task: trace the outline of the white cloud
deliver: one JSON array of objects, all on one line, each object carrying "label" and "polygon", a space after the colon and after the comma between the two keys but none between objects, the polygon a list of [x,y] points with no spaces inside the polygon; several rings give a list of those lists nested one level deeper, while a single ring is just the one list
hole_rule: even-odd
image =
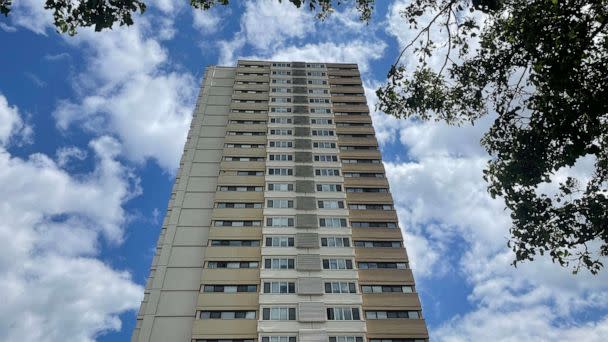
[{"label": "white cloud", "polygon": [[37,34],[46,35],[48,30],[54,28],[52,11],[44,9],[44,5],[42,1],[36,0],[21,0],[13,2],[10,15],[9,16],[13,25],[23,27]]},{"label": "white cloud", "polygon": [[71,146],[69,147],[65,147],[61,148],[56,151],[56,161],[59,167],[64,167],[68,166],[69,162],[74,159],[80,160],[84,160],[87,156],[87,152],[86,151],[75,146]]},{"label": "white cloud", "polygon": [[84,29],[72,43],[84,48],[88,53],[86,72],[79,75],[74,85],[82,100],[76,103],[68,100],[60,101],[54,113],[59,128],[66,130],[76,122],[86,129],[102,134],[116,134],[123,144],[126,156],[132,160],[140,163],[152,158],[168,172],[173,172],[177,165],[186,137],[197,88],[193,77],[187,73],[171,72],[167,54],[158,41],[163,38],[153,36],[154,28],[142,16],[135,25],[127,28],[115,28],[112,32],[96,33]]},{"label": "white cloud", "polygon": [[9,142],[29,142],[33,134],[32,127],[25,123],[20,114],[19,109],[15,106],[10,106],[5,96],[0,92],[0,146],[9,144]]},{"label": "white cloud", "polygon": [[93,341],[98,334],[110,330],[119,330],[121,326],[119,314],[137,308],[143,292],[142,288],[133,282],[127,272],[116,270],[95,258],[99,251],[99,241],[102,236],[111,244],[122,242],[125,213],[121,205],[140,192],[137,178],[116,160],[120,147],[117,141],[108,137],[101,137],[89,143],[96,160],[94,170],[88,174],[70,175],[45,154],[33,154],[27,160],[11,156],[9,152],[0,147],[0,186],[4,194],[0,198],[0,240],[7,241],[0,254],[0,290],[3,294],[3,304],[0,308],[0,339],[9,342],[41,340],[50,341]]},{"label": "white cloud", "polygon": [[222,17],[220,15],[217,11],[209,10],[203,10],[192,8],[193,22],[193,27],[198,30],[202,34],[210,34],[214,33],[218,31],[221,25],[221,21]]}]

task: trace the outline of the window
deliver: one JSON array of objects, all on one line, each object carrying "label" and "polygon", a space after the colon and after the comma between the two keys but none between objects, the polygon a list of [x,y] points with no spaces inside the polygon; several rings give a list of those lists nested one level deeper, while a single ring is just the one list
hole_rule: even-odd
[{"label": "window", "polygon": [[359,336],[329,336],[329,342],[363,342],[363,337]]},{"label": "window", "polygon": [[319,63],[310,63],[306,65],[308,69],[309,68],[324,68],[325,66],[325,64]]},{"label": "window", "polygon": [[216,208],[236,208],[240,209],[249,208],[262,208],[262,203],[243,203],[223,202],[220,202],[216,203]]},{"label": "window", "polygon": [[273,113],[289,113],[293,110],[291,108],[283,107],[274,107],[269,110]]},{"label": "window", "polygon": [[256,311],[199,311],[199,319],[256,319]]},{"label": "window", "polygon": [[314,157],[314,161],[321,162],[337,162],[338,160],[338,156],[336,155],[315,155]]},{"label": "window", "polygon": [[334,142],[313,142],[313,148],[326,149],[332,148],[336,148],[336,143]]},{"label": "window", "polygon": [[251,292],[257,292],[257,285],[202,285],[203,292],[226,293]]},{"label": "window", "polygon": [[326,104],[330,103],[330,100],[327,98],[309,98],[309,103],[317,104],[321,103],[325,103]]},{"label": "window", "polygon": [[327,82],[326,80],[314,79],[312,80],[308,80],[307,82],[308,84],[319,85],[323,85],[327,84]]},{"label": "window", "polygon": [[263,287],[263,293],[285,294],[292,293],[296,293],[295,288],[295,283],[293,282],[281,281],[275,281],[271,282],[264,282]]},{"label": "window", "polygon": [[264,174],[264,172],[262,171],[237,171],[236,174],[238,176],[263,176]]},{"label": "window", "polygon": [[354,282],[342,282],[338,281],[336,282],[326,282],[324,285],[325,289],[325,293],[356,293],[356,286]]},{"label": "window", "polygon": [[333,218],[330,217],[326,218],[321,218],[319,219],[319,223],[320,227],[337,228],[347,227],[347,223],[345,218]]},{"label": "window", "polygon": [[329,108],[310,108],[309,111],[310,113],[315,114],[327,114],[331,113],[331,109]]},{"label": "window", "polygon": [[341,192],[342,190],[342,186],[339,184],[317,184],[316,187],[317,191],[320,192]]},{"label": "window", "polygon": [[292,161],[293,159],[293,155],[289,154],[270,154],[269,156],[269,160],[272,161]]},{"label": "window", "polygon": [[262,157],[239,157],[229,156],[225,156],[224,159],[226,161],[245,161],[252,162],[259,161],[263,161],[266,160]]},{"label": "window", "polygon": [[348,237],[328,237],[326,238],[321,238],[321,245],[325,247],[350,247],[350,241]]},{"label": "window", "polygon": [[219,186],[219,191],[226,192],[230,192],[234,191],[239,192],[254,192],[263,191],[263,187],[253,186]]},{"label": "window", "polygon": [[267,217],[266,220],[266,225],[269,227],[293,227],[294,225],[294,218],[292,217]]},{"label": "window", "polygon": [[350,188],[346,188],[346,192],[351,193],[387,193],[389,189],[385,188],[364,188],[352,187],[354,188],[348,187]]},{"label": "window", "polygon": [[293,175],[293,169],[289,168],[269,168],[268,171],[268,175],[285,176],[289,176]]},{"label": "window", "polygon": [[270,123],[279,124],[292,124],[293,121],[292,118],[284,117],[271,117],[270,119]]},{"label": "window", "polygon": [[275,67],[289,67],[292,65],[289,63],[280,63],[276,62],[278,63],[272,63],[272,66]]},{"label": "window", "polygon": [[315,169],[315,175],[318,176],[339,176],[340,174],[340,173],[339,169],[329,169],[323,168],[325,169]]},{"label": "window", "polygon": [[406,310],[400,311],[394,310],[392,311],[366,311],[365,313],[366,319],[421,319],[420,311]]},{"label": "window", "polygon": [[268,191],[278,191],[282,192],[293,191],[293,184],[287,183],[269,183],[268,186]]},{"label": "window", "polygon": [[294,269],[294,259],[292,258],[268,258],[266,259],[265,260],[265,268],[268,269]]},{"label": "window", "polygon": [[262,336],[262,341],[260,342],[296,342],[296,336]]},{"label": "window", "polygon": [[394,209],[393,205],[389,204],[349,204],[349,209],[356,210],[394,210]]},{"label": "window", "polygon": [[265,146],[262,144],[236,144],[228,143],[224,145],[224,147],[229,148],[248,148],[246,149],[253,148],[262,148]]},{"label": "window", "polygon": [[361,285],[361,289],[363,293],[392,293],[390,292],[397,293],[414,293],[414,285]]},{"label": "window", "polygon": [[395,222],[366,222],[354,221],[350,223],[353,228],[397,228],[397,223]]},{"label": "window", "polygon": [[318,129],[316,130],[311,130],[311,134],[314,136],[334,136],[335,134],[336,133],[332,130],[322,129]]},{"label": "window", "polygon": [[239,262],[217,261],[209,261],[207,264],[207,268],[213,269],[220,268],[236,269],[247,268],[258,268],[260,264],[256,261],[246,262]]},{"label": "window", "polygon": [[359,262],[358,264],[358,268],[361,269],[407,269],[409,268],[408,263],[404,262]]},{"label": "window", "polygon": [[269,134],[272,135],[292,135],[293,133],[294,132],[290,129],[270,129]]},{"label": "window", "polygon": [[261,226],[261,221],[255,220],[243,220],[245,221],[237,220],[216,220],[213,222],[215,227],[242,227],[257,226]]},{"label": "window", "polygon": [[385,175],[382,173],[363,173],[349,172],[345,172],[344,175],[344,177],[351,178],[385,178]]},{"label": "window", "polygon": [[355,246],[357,247],[372,248],[398,248],[402,247],[402,245],[401,241],[355,241]]},{"label": "window", "polygon": [[378,150],[378,147],[376,146],[341,146],[340,148],[343,150]]},{"label": "window", "polygon": [[233,131],[229,131],[228,130],[227,135],[236,136],[257,136],[266,135],[265,132],[251,132]]},{"label": "window", "polygon": [[266,240],[266,246],[269,247],[293,247],[294,245],[294,239],[293,237],[283,236],[273,236],[271,237],[266,237],[265,242]]},{"label": "window", "polygon": [[292,208],[295,206],[293,205],[294,201],[293,200],[281,199],[270,199],[272,200],[267,200],[267,208]]},{"label": "window", "polygon": [[380,164],[380,160],[378,159],[343,159],[342,161],[343,163],[352,164]]},{"label": "window", "polygon": [[291,72],[290,71],[282,70],[273,70],[272,73],[272,75],[291,75]]},{"label": "window", "polygon": [[348,259],[341,259],[335,258],[337,259],[331,258],[333,259],[323,259],[322,263],[323,265],[323,269],[331,269],[335,270],[338,269],[342,270],[349,269],[353,269],[353,267],[352,260]]},{"label": "window", "polygon": [[211,246],[227,246],[234,247],[232,246],[241,247],[256,247],[260,245],[260,244],[259,240],[211,240],[210,245]]},{"label": "window", "polygon": [[284,148],[292,148],[293,146],[293,142],[291,141],[280,140],[278,141],[269,141],[269,147]]},{"label": "window", "polygon": [[290,103],[292,102],[292,98],[288,97],[272,97],[271,100],[272,103]]},{"label": "window", "polygon": [[292,89],[290,88],[280,87],[278,88],[273,88],[272,87],[271,92],[276,93],[291,93],[292,91]]},{"label": "window", "polygon": [[350,307],[335,307],[326,309],[327,313],[327,320],[360,320],[359,309]]},{"label": "window", "polygon": [[327,94],[329,93],[327,89],[318,88],[314,88],[312,89],[308,89],[308,93],[311,94]]},{"label": "window", "polygon": [[334,122],[333,121],[332,119],[324,118],[311,118],[310,120],[311,124],[322,125],[330,125]]},{"label": "window", "polygon": [[317,71],[309,71],[308,73],[307,71],[307,76],[326,76],[326,73],[325,72]]},{"label": "window", "polygon": [[276,84],[292,84],[291,79],[273,79],[272,78],[271,83]]},{"label": "window", "polygon": [[262,308],[262,320],[296,320],[296,309],[287,307],[275,307],[271,308]]},{"label": "window", "polygon": [[344,201],[336,200],[319,200],[318,202],[317,200],[318,208],[321,209],[340,209],[344,208]]}]

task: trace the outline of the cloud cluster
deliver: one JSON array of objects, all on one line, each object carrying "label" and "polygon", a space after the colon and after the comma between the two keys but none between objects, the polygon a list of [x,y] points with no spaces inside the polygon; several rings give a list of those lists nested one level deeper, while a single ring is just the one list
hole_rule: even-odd
[{"label": "cloud cluster", "polygon": [[[101,332],[121,329],[119,314],[137,307],[144,290],[131,280],[129,273],[114,269],[96,258],[101,240],[112,245],[122,242],[126,214],[121,206],[132,197],[140,193],[137,176],[115,159],[121,152],[121,145],[113,138],[102,136],[91,141],[89,147],[94,156],[94,169],[88,173],[72,175],[62,167],[69,162],[64,151],[57,154],[65,156],[56,161],[44,154],[32,154],[26,159],[12,156],[3,142],[0,146],[0,186],[3,194],[0,198],[0,240],[5,241],[0,258],[0,290],[3,294],[3,303],[0,307],[0,341],[91,341]],[[15,122],[21,115],[15,107],[10,107]],[[7,103],[6,98],[0,94],[0,103]],[[4,138],[12,139],[10,134]]]}]

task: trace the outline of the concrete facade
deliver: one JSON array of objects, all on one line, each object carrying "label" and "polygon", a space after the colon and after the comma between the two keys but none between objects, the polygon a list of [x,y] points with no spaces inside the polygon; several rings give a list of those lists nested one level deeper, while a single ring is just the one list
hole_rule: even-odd
[{"label": "concrete facade", "polygon": [[307,341],[356,342],[373,341],[428,342],[428,334],[407,257],[356,64],[336,64],[292,62],[240,61],[236,67],[209,67],[206,72],[190,130],[161,232],[132,342],[164,341],[187,342],[236,341],[284,342]]}]

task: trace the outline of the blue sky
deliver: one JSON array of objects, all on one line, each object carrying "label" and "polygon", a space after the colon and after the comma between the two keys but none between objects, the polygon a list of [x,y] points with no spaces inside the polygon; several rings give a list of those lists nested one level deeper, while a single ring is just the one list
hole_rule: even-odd
[{"label": "blue sky", "polygon": [[[374,90],[380,85],[399,50],[413,35],[398,15],[404,1],[379,1],[370,25],[360,24],[354,11],[344,7],[322,24],[308,12],[274,1],[240,2],[205,13],[191,10],[185,3],[167,0],[149,1],[149,9],[133,26],[100,33],[84,30],[74,37],[55,34],[50,17],[35,0],[17,1],[9,19],[0,18],[0,40],[4,48],[0,60],[0,240],[7,241],[0,250],[0,341],[125,341],[129,338],[145,282],[202,75],[207,64],[233,65],[238,58],[354,62],[360,65],[371,109],[376,101]],[[489,199],[480,174],[488,158],[478,141],[491,122],[488,118],[474,126],[455,128],[441,124],[399,120],[374,111],[373,117],[423,305],[433,341],[552,341],[556,340],[603,341],[608,334],[608,276],[582,273],[575,277],[544,259],[514,269],[510,265],[513,256],[506,246],[510,219],[501,201]]]}]

